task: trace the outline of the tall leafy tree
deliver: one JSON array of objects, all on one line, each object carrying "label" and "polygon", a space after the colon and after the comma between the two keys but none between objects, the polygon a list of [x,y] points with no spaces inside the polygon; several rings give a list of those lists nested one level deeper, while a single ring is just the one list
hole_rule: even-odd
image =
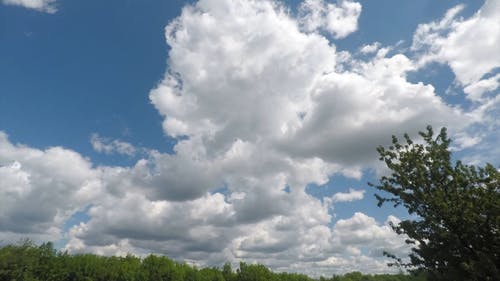
[{"label": "tall leafy tree", "polygon": [[406,133],[402,143],[394,135],[391,147],[381,147],[377,149],[381,159],[391,171],[389,175],[381,177],[379,183],[371,185],[384,192],[376,196],[380,206],[387,202],[393,203],[395,207],[401,205],[406,208],[411,217],[391,226],[399,234],[408,235],[407,243],[412,244],[412,251],[408,261],[388,254],[397,260],[394,264],[403,265],[413,271],[422,270],[427,271],[429,280],[500,280],[500,172],[490,164],[480,167],[464,164],[460,161],[452,161],[449,138],[444,127],[436,137],[430,125],[425,132],[420,132],[423,142],[413,142]]}]

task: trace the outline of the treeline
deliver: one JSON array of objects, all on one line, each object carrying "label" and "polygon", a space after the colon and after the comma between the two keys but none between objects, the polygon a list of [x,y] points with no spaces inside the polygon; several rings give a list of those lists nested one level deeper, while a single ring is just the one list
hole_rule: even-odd
[{"label": "treeline", "polygon": [[[25,241],[16,245],[7,245],[0,248],[0,280],[5,281],[164,281],[168,280],[177,281],[311,281],[315,280],[305,275],[293,273],[277,273],[273,272],[263,265],[251,265],[242,262],[237,270],[233,271],[229,262],[221,268],[205,268],[199,269],[184,263],[176,262],[164,256],[151,255],[142,259],[131,255],[124,257],[110,257],[86,254],[71,255],[65,252],[56,251],[51,243],[45,243],[38,246],[30,241]],[[417,277],[402,274],[392,275],[387,274],[381,275],[364,275],[359,272],[353,272],[340,276],[333,276],[329,278],[320,277],[319,281],[411,281],[424,280],[423,276]]]}]

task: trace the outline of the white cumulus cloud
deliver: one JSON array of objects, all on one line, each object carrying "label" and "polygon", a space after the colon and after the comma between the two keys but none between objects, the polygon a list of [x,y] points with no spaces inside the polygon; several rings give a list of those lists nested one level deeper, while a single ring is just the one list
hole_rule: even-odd
[{"label": "white cumulus cloud", "polygon": [[89,161],[73,151],[59,147],[53,147],[43,150],[31,148],[25,146],[12,144],[5,133],[0,132],[0,238],[8,239],[16,234],[22,237],[29,236],[33,238],[43,237],[48,240],[56,240],[61,237],[63,223],[76,211],[81,209],[100,193],[100,184],[96,172]]},{"label": "white cumulus cloud", "polygon": [[[457,16],[463,8],[463,6],[458,6],[453,8],[448,11],[444,18],[439,21],[419,25],[414,36],[412,49],[418,51],[422,51],[426,54],[421,58],[421,63],[428,63],[434,61],[445,63],[449,65],[455,74],[458,82],[465,86],[475,83],[485,78],[485,75],[496,70],[500,67],[500,23],[498,19],[500,16],[500,1],[494,0],[487,0],[478,12],[473,16],[467,19],[459,18]],[[470,98],[481,97],[477,92],[478,88],[474,91],[470,90],[466,92],[471,94]]]},{"label": "white cumulus cloud", "polygon": [[[441,20],[420,24],[414,34],[412,50],[418,54],[418,68],[429,66],[433,62],[447,64],[455,75],[455,86],[461,87],[467,99],[473,103],[473,109],[469,112],[469,116],[476,121],[463,132],[459,132],[456,136],[460,148],[468,148],[469,158],[482,159],[495,162],[495,157],[488,151],[493,151],[500,139],[498,116],[500,109],[499,81],[500,77],[500,20],[500,0],[486,0],[482,6],[475,14],[468,18],[458,16],[465,6],[460,5],[450,9]],[[471,161],[478,164],[484,161]]]}]

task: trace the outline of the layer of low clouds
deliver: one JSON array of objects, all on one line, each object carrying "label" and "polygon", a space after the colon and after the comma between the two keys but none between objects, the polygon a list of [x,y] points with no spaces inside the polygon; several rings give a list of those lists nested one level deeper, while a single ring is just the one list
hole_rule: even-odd
[{"label": "layer of low clouds", "polygon": [[[484,76],[500,65],[494,53],[491,62],[482,62],[479,56],[481,76],[471,74],[459,67],[457,61],[468,61],[472,55],[456,44],[456,55],[449,55],[453,34],[464,34],[467,26],[480,26],[498,15],[497,2],[488,1],[480,11],[469,19],[455,19],[461,7],[452,9],[442,20],[421,25],[417,29],[411,54],[389,52],[392,47],[374,43],[360,48],[363,59],[344,51],[339,53],[334,44],[321,31],[326,31],[338,39],[355,31],[362,6],[353,1],[341,1],[334,4],[321,1],[306,1],[301,6],[302,12],[295,16],[282,4],[272,1],[224,0],[202,0],[184,7],[181,14],[165,28],[165,37],[170,47],[168,69],[163,79],[150,93],[151,102],[164,118],[163,127],[165,134],[178,139],[172,154],[149,150],[131,167],[94,166],[90,160],[71,150],[59,147],[39,149],[11,143],[5,133],[0,133],[0,175],[3,180],[0,184],[0,239],[27,235],[42,238],[68,238],[66,249],[72,252],[91,251],[102,254],[148,253],[154,252],[203,265],[214,265],[242,260],[263,263],[277,270],[298,271],[316,275],[357,270],[372,272],[388,271],[382,251],[405,254],[408,250],[403,237],[399,237],[389,228],[389,222],[398,222],[392,215],[384,223],[358,211],[352,217],[334,221],[331,204],[362,199],[365,191],[354,189],[325,198],[316,198],[306,192],[308,184],[325,185],[333,175],[359,179],[364,169],[378,169],[375,146],[388,143],[390,135],[406,132],[413,136],[428,124],[450,127],[463,144],[459,149],[493,138],[486,129],[476,130],[477,124],[494,129],[498,98],[485,93],[495,91],[495,76]],[[469,110],[447,104],[431,85],[407,80],[407,73],[420,70],[432,61],[447,62],[456,75],[459,85],[468,94],[483,97]],[[90,141],[97,152],[132,155],[138,151],[131,144],[94,135]],[[63,225],[75,212],[86,210],[89,219],[64,232]]]},{"label": "layer of low clouds", "polygon": [[[331,217],[326,204],[300,190],[290,193],[280,190],[265,191],[254,185],[262,182],[253,178],[254,183],[242,183],[239,189],[247,191],[233,192],[230,196],[217,192],[207,192],[193,200],[159,200],[148,198],[144,191],[150,183],[146,179],[155,175],[143,174],[145,161],[158,162],[157,156],[139,161],[135,167],[93,167],[89,161],[73,151],[59,147],[53,147],[42,150],[11,143],[6,134],[2,132],[0,140],[0,175],[3,179],[0,184],[0,238],[4,241],[12,241],[20,237],[29,237],[39,240],[69,239],[65,249],[74,253],[91,251],[103,255],[147,254],[151,252],[168,255],[179,260],[189,260],[200,265],[219,265],[226,261],[236,262],[240,260],[265,263],[277,270],[292,270],[316,275],[347,271],[356,268],[356,262],[360,259],[366,260],[365,267],[371,271],[382,272],[387,270],[379,248],[405,254],[408,249],[404,245],[403,240],[390,230],[387,222],[378,222],[363,213],[357,213],[351,218],[340,220],[330,228]],[[86,211],[89,221],[75,225],[65,234],[63,225],[77,211]],[[330,263],[334,258],[340,264],[321,267],[326,263]],[[268,188],[277,185],[271,177]]]},{"label": "layer of low clouds", "polygon": [[6,5],[12,5],[24,7],[30,9],[38,10],[39,11],[49,13],[54,13],[57,11],[56,4],[56,0],[2,0],[2,3]]}]

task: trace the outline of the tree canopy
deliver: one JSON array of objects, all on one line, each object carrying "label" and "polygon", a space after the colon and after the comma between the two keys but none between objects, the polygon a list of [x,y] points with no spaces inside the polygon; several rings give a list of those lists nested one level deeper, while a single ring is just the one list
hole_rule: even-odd
[{"label": "tree canopy", "polygon": [[430,280],[500,280],[500,172],[490,164],[480,167],[465,164],[460,161],[453,161],[446,129],[444,127],[436,137],[432,129],[429,125],[426,132],[420,132],[423,142],[413,142],[406,133],[402,143],[393,135],[392,145],[387,148],[381,147],[377,148],[381,161],[385,162],[390,171],[388,175],[381,177],[379,184],[369,184],[384,192],[376,196],[380,206],[387,202],[393,203],[395,207],[400,205],[407,209],[410,218],[392,226],[397,233],[407,235],[407,243],[412,245],[412,251],[407,261],[388,253],[388,255],[396,259],[394,264],[416,271],[423,270],[427,272]]}]

